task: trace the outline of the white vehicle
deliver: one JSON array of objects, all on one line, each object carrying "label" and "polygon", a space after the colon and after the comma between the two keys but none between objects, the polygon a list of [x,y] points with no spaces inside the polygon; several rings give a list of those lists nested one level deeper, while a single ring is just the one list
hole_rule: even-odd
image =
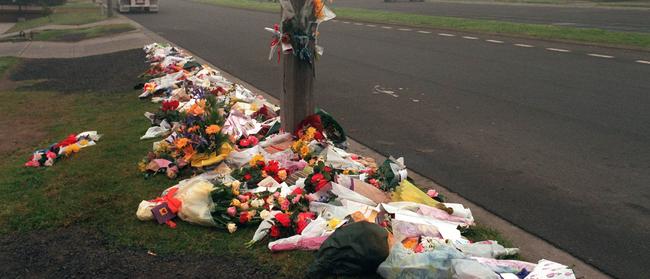
[{"label": "white vehicle", "polygon": [[121,12],[139,11],[158,12],[159,8],[158,4],[158,0],[118,0],[118,10]]}]

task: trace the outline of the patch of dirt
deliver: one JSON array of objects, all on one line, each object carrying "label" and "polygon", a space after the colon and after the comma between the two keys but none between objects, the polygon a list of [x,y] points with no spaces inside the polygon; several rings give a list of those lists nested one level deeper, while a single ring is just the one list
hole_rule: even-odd
[{"label": "patch of dirt", "polygon": [[144,52],[140,49],[135,49],[108,54],[70,59],[23,59],[19,66],[8,76],[13,81],[25,81],[42,80],[33,84],[18,87],[22,90],[38,90],[57,91],[66,93],[79,92],[121,92],[132,90],[133,86],[139,82],[138,76],[147,69]]},{"label": "patch of dirt", "polygon": [[12,234],[0,236],[0,274],[5,278],[269,278],[274,277],[273,272],[259,269],[242,258],[230,257],[226,259],[207,256],[182,254],[174,255],[151,255],[144,251],[139,251],[123,248],[110,248],[98,232],[74,227],[62,229],[24,234]]}]

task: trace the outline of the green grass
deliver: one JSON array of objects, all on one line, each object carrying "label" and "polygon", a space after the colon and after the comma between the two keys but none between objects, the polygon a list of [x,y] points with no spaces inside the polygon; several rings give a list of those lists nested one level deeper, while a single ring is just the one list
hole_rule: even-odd
[{"label": "green grass", "polygon": [[[582,43],[650,50],[650,34],[644,33],[611,31],[599,29],[533,24],[516,23],[501,21],[468,19],[403,13],[349,8],[333,8],[339,19],[345,19],[373,23],[403,25],[417,27],[463,31],[506,35],[510,36]],[[251,1],[247,0],[195,0],[200,2],[237,8],[249,9],[270,12],[279,12],[279,4],[275,3]]]},{"label": "green grass", "polygon": [[4,77],[5,73],[11,68],[18,62],[18,59],[14,57],[0,57],[0,78]]},{"label": "green grass", "polygon": [[33,28],[46,25],[80,25],[95,22],[106,19],[105,15],[101,15],[100,8],[92,3],[87,1],[79,1],[67,3],[61,6],[53,7],[53,13],[47,16],[42,17],[20,22],[13,26],[7,33],[16,32]]},{"label": "green grass", "polygon": [[113,24],[111,25],[104,25],[86,28],[69,29],[49,30],[39,31],[34,35],[33,40],[40,41],[78,41],[120,33],[127,32],[135,29],[131,24]]},{"label": "green grass", "polygon": [[[153,222],[143,222],[136,219],[135,212],[141,200],[155,198],[165,189],[176,183],[161,175],[146,180],[137,169],[137,163],[151,148],[152,141],[142,141],[138,139],[149,126],[141,114],[145,111],[153,111],[157,105],[137,100],[137,92],[65,94],[53,92],[5,91],[0,93],[0,109],[7,124],[27,118],[41,119],[40,130],[46,133],[35,146],[17,146],[8,154],[3,154],[0,164],[0,234],[38,232],[74,225],[99,230],[113,246],[125,246],[140,250],[148,250],[161,254],[184,252],[207,254],[215,258],[239,257],[251,259],[251,264],[279,271],[279,276],[289,276],[305,270],[314,258],[310,252],[270,253],[263,242],[249,250],[243,245],[250,240],[256,228],[244,228],[233,234],[215,229],[192,225],[179,221],[176,230]],[[97,130],[104,135],[97,145],[83,149],[72,157],[61,160],[49,168],[27,168],[22,166],[34,149],[46,147],[70,134],[87,130]],[[0,65],[7,65],[11,59],[1,58]],[[3,124],[0,129],[21,129]]]}]

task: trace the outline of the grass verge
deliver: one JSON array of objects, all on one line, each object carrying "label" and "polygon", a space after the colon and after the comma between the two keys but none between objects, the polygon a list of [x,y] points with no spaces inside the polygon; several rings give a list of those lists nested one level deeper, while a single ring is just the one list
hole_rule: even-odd
[{"label": "grass verge", "polygon": [[[161,175],[146,180],[137,169],[137,163],[151,148],[152,140],[142,141],[138,138],[148,127],[147,121],[142,116],[143,111],[154,111],[158,105],[138,100],[136,91],[99,92],[65,93],[53,91],[34,91],[18,85],[13,89],[0,91],[0,111],[4,112],[0,124],[0,135],[27,130],[28,134],[19,137],[26,140],[12,142],[12,149],[0,153],[3,159],[0,163],[0,234],[24,234],[36,232],[40,233],[73,226],[98,231],[107,239],[110,246],[125,247],[141,251],[152,251],[159,254],[190,253],[204,255],[220,261],[236,258],[246,262],[246,266],[273,271],[274,277],[294,277],[305,272],[314,258],[312,252],[296,251],[271,254],[262,242],[250,249],[244,248],[244,243],[251,239],[255,227],[242,228],[232,235],[220,230],[192,225],[179,221],[176,229],[170,229],[152,222],[141,222],[134,217],[139,201],[156,197],[165,189],[176,183]],[[62,159],[50,168],[27,168],[22,165],[34,149],[45,147],[69,134],[88,130],[96,130],[104,135],[97,145],[82,150],[70,158]],[[495,239],[504,244],[510,244],[495,231],[478,225],[469,237],[473,240]],[[0,72],[19,68],[22,61],[14,58],[0,58],[0,65],[14,65],[0,67]],[[28,129],[20,123],[32,122]],[[126,63],[141,63],[135,60]],[[72,83],[76,77],[69,77]]]},{"label": "grass verge", "polygon": [[[39,41],[52,41],[75,42],[88,39],[126,32],[134,30],[136,28],[129,24],[111,24],[85,28],[67,29],[56,29],[39,31],[35,32],[32,40]],[[26,40],[17,36],[16,36],[4,39],[1,41],[9,41]]]},{"label": "grass verge", "polygon": [[[495,34],[529,38],[584,43],[637,49],[650,50],[650,34],[634,32],[621,32],[590,28],[581,28],[536,24],[515,23],[502,21],[468,19],[403,13],[349,8],[333,8],[338,18],[373,23],[402,25],[438,29],[444,29]],[[249,9],[270,12],[279,12],[279,5],[275,3],[261,2],[246,0],[194,0],[199,2],[237,8]]]},{"label": "grass verge", "polygon": [[33,28],[46,25],[52,25],[56,24],[61,25],[80,25],[95,22],[106,19],[106,16],[102,15],[99,7],[88,1],[73,1],[60,6],[54,7],[51,15],[16,23],[7,33],[16,32]]}]

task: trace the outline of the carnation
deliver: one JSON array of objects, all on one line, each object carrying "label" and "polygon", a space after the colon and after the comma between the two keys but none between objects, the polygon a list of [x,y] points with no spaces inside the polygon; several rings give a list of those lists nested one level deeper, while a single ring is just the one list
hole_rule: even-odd
[{"label": "carnation", "polygon": [[229,232],[230,233],[234,233],[237,229],[237,228],[236,224],[231,222],[227,224],[227,229]]}]

